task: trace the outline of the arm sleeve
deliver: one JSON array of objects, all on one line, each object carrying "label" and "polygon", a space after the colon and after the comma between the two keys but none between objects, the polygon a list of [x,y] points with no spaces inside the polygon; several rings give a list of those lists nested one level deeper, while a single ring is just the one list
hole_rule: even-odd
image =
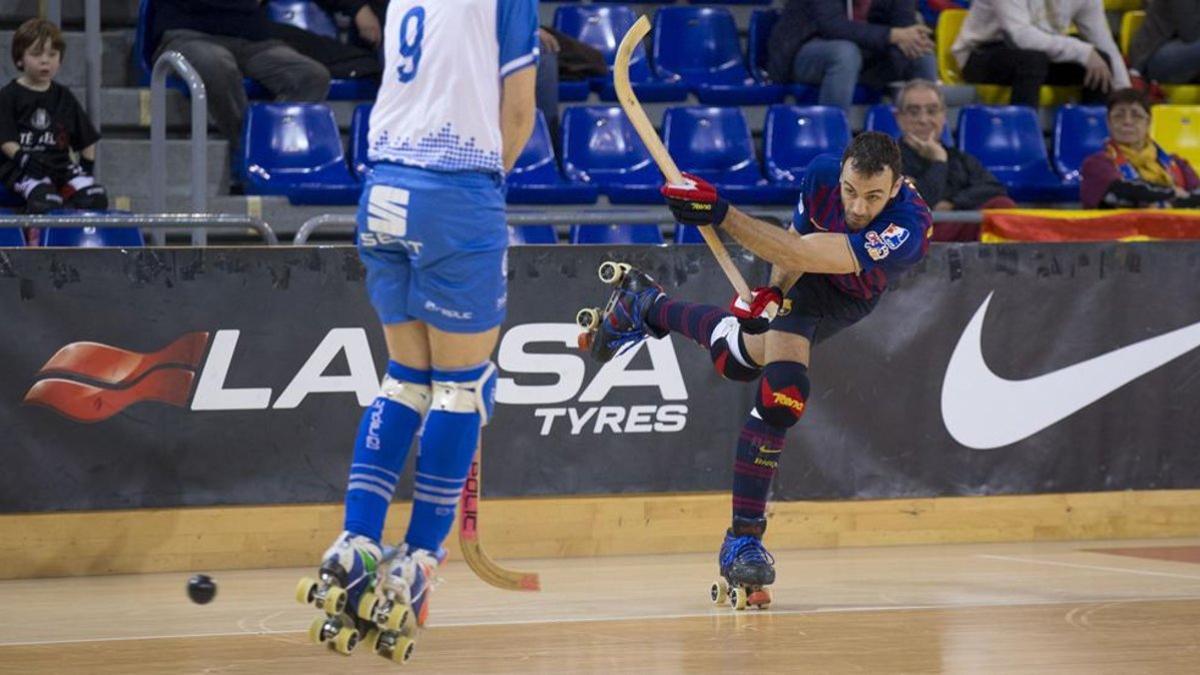
[{"label": "arm sleeve", "polygon": [[[916,23],[916,14],[917,10],[915,0],[894,0],[888,9],[886,19],[883,23],[890,27],[906,27]],[[871,17],[873,24],[875,18]]]},{"label": "arm sleeve", "polygon": [[1090,44],[1108,56],[1108,60],[1113,74],[1113,82],[1114,88],[1128,88],[1132,83],[1123,57],[1115,42],[1103,7],[1100,2],[1086,2],[1075,17],[1074,22],[1080,33]]},{"label": "arm sleeve", "polygon": [[1008,194],[1005,186],[973,156],[962,153],[959,158],[967,175],[967,185],[952,194],[947,194],[944,198],[952,202],[957,210],[971,210],[976,209],[991,198]]},{"label": "arm sleeve", "polygon": [[497,27],[500,50],[500,75],[502,79],[526,67],[537,65],[539,53],[537,1],[533,0],[498,0]]},{"label": "arm sleeve", "polygon": [[1174,195],[1173,189],[1163,186],[1157,186],[1141,181],[1124,179],[1111,159],[1101,153],[1096,153],[1086,158],[1081,168],[1081,201],[1084,208],[1095,208],[1134,207],[1171,199]]},{"label": "arm sleeve", "polygon": [[812,0],[817,30],[817,34],[823,39],[852,41],[862,47],[876,51],[887,50],[891,27],[877,24],[857,22],[851,20],[847,14],[846,3],[842,0]]},{"label": "arm sleeve", "polygon": [[864,273],[879,267],[890,273],[899,271],[910,266],[920,260],[924,254],[926,232],[932,227],[932,216],[927,208],[911,200],[906,200],[882,212],[866,229],[847,235],[850,246]]},{"label": "arm sleeve", "polygon": [[70,137],[70,147],[78,152],[100,141],[101,136],[78,101],[70,91],[66,90],[71,112],[68,120]]},{"label": "arm sleeve", "polygon": [[1093,47],[1080,40],[1067,36],[1048,33],[1033,25],[1027,6],[1024,2],[997,2],[992,5],[1002,29],[1014,45],[1021,49],[1032,50],[1046,53],[1052,62],[1073,62],[1081,64],[1085,63]]}]

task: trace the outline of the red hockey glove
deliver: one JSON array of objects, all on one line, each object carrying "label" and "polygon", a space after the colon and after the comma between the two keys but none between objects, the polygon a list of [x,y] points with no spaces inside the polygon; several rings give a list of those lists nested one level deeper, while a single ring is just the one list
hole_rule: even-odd
[{"label": "red hockey glove", "polygon": [[778,308],[782,305],[783,295],[781,288],[772,286],[756,288],[748,302],[743,300],[740,296],[735,296],[730,305],[730,311],[737,318],[746,332],[750,334],[764,333]]},{"label": "red hockey glove", "polygon": [[682,224],[706,227],[719,227],[727,215],[729,204],[719,196],[714,185],[696,176],[684,173],[687,184],[682,185],[664,184],[660,191],[677,221]]}]

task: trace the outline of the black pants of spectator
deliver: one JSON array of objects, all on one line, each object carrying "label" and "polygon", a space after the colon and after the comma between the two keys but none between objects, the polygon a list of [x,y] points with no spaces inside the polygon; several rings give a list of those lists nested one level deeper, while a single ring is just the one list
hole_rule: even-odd
[{"label": "black pants of spectator", "polygon": [[[1039,103],[1039,90],[1042,85],[1061,86],[1083,86],[1086,70],[1082,64],[1052,62],[1044,52],[1020,49],[999,42],[981,45],[972,52],[962,70],[964,79],[969,83],[1005,85],[1012,88],[1010,104],[1037,107]],[[1103,104],[1107,95],[1104,91],[1084,87],[1082,94],[1082,103]],[[1111,67],[1108,56],[1104,52],[1099,53]]]},{"label": "black pants of spectator", "polygon": [[205,84],[209,110],[223,136],[229,140],[232,152],[239,148],[243,118],[248,104],[243,81],[244,76],[256,80],[278,101],[318,102],[327,98],[330,82],[330,74],[326,67],[276,40],[254,41],[231,37],[212,35],[190,30],[170,30],[165,32],[155,60],[165,51],[178,51],[189,61]]}]

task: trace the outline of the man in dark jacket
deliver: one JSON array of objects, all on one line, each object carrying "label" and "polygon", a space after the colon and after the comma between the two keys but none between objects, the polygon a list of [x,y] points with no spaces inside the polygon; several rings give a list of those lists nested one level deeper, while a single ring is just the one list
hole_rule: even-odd
[{"label": "man in dark jacket", "polygon": [[1200,83],[1200,0],[1150,0],[1143,25],[1133,38],[1129,55],[1131,66],[1141,72],[1146,78],[1172,84]]},{"label": "man in dark jacket", "polygon": [[[957,211],[1016,207],[1015,203],[1007,196],[1006,189],[977,159],[956,149],[944,146],[941,141],[946,121],[946,109],[942,93],[933,81],[917,79],[906,83],[897,96],[897,121],[901,131],[900,145],[903,171],[915,183],[920,194],[935,211]],[[978,240],[978,225],[936,222],[934,240]]]},{"label": "man in dark jacket", "polygon": [[205,83],[209,109],[221,132],[230,142],[231,157],[236,158],[240,148],[241,129],[247,101],[242,79],[249,76],[267,89],[277,101],[317,102],[325,99],[329,88],[330,74],[324,66],[278,41],[269,39],[269,20],[258,0],[152,0],[154,15],[150,38],[159,45],[155,57],[166,51],[178,51],[189,61]]},{"label": "man in dark jacket", "polygon": [[931,33],[927,27],[915,24],[916,16],[915,0],[788,0],[768,42],[768,72],[773,81],[815,84],[820,86],[818,103],[848,108],[861,73],[865,84],[880,87],[892,81],[919,78],[935,80],[937,76]]}]

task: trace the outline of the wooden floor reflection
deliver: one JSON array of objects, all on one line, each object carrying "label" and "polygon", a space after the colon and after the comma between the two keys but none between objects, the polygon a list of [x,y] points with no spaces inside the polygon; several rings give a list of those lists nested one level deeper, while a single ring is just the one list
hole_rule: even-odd
[{"label": "wooden floor reflection", "polygon": [[[255,570],[220,573],[218,597],[208,606],[191,605],[184,595],[185,573],[0,582],[0,673],[180,673],[569,672],[1092,673],[1200,673],[1200,569],[1185,548],[1200,546],[1197,540],[941,546],[777,552],[779,575],[771,610],[736,613],[707,601],[715,555],[690,555],[521,561],[521,567],[542,572],[542,593],[510,593],[484,586],[459,562],[446,565],[434,602],[430,627],[421,635],[413,662],[401,668],[364,651],[345,658],[306,642],[305,629],[315,611],[292,602],[293,583],[306,570]],[[1129,555],[1137,548],[1175,548],[1180,555]]]}]

